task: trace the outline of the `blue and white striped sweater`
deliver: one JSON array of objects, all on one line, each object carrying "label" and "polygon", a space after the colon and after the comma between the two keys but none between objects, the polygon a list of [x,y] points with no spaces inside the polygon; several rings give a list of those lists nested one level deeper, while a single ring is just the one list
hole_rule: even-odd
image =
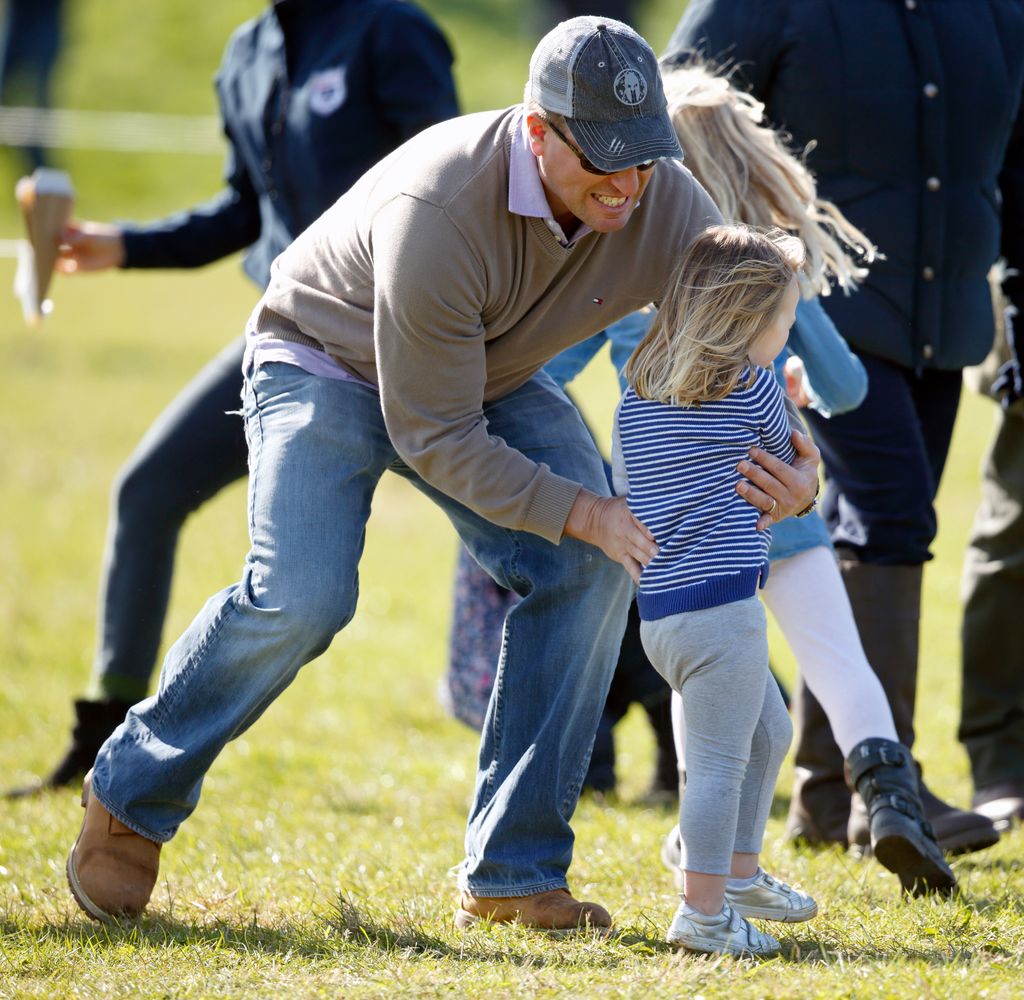
[{"label": "blue and white striped sweater", "polygon": [[754,595],[766,569],[770,532],[757,532],[755,525],[760,513],[734,492],[741,477],[735,468],[755,444],[789,463],[794,456],[782,392],[772,372],[757,367],[755,380],[749,388],[738,388],[726,398],[697,406],[683,407],[641,399],[628,388],[616,412],[613,450],[617,492],[627,492],[630,509],[654,533],[660,552],[642,572],[637,600],[641,618],[647,620],[737,601]]}]

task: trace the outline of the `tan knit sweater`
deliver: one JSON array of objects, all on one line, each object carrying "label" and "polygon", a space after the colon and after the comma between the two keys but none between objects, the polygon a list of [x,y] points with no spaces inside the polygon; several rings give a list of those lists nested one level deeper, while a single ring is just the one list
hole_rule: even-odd
[{"label": "tan knit sweater", "polygon": [[508,211],[509,159],[518,108],[461,117],[426,130],[375,166],[274,262],[270,284],[251,320],[256,334],[320,346],[346,369],[379,386],[386,427],[398,454],[426,481],[498,525],[528,530],[557,543],[580,487],[489,435],[481,406],[521,386],[554,355],[641,306],[658,299],[681,252],[697,232],[720,218],[707,195],[680,164],[666,161],[657,165],[643,198],[624,230],[610,234],[589,233],[570,248],[562,247],[541,219],[516,216]]}]

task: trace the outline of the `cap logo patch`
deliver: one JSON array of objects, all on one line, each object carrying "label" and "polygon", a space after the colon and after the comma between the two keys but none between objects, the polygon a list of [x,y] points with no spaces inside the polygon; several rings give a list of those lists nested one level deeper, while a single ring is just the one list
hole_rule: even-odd
[{"label": "cap logo patch", "polygon": [[615,95],[620,102],[628,106],[634,107],[640,105],[647,96],[647,82],[641,73],[632,68],[627,68],[620,71],[616,77],[613,85]]}]

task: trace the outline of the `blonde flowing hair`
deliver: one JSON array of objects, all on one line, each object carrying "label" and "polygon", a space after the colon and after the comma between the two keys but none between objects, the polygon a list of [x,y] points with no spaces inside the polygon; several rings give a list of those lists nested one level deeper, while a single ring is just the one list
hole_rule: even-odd
[{"label": "blonde flowing hair", "polygon": [[799,236],[807,249],[801,284],[804,297],[829,294],[830,277],[848,294],[867,275],[864,265],[875,259],[878,251],[832,202],[818,197],[813,175],[786,145],[789,136],[774,130],[764,123],[764,105],[703,63],[662,70],[669,112],[684,153],[686,164],[711,197],[727,220],[764,228],[776,226]]},{"label": "blonde flowing hair", "polygon": [[710,227],[697,236],[684,254],[649,332],[637,347],[626,366],[627,379],[639,397],[684,406],[723,398],[736,388],[745,369],[749,371],[748,386],[756,374],[746,358],[752,345],[773,321],[792,282],[806,261],[802,241],[778,228],[766,230],[735,224]]}]

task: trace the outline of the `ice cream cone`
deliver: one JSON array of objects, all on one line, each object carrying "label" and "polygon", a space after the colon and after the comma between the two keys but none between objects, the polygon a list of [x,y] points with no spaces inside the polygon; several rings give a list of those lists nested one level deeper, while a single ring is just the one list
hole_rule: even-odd
[{"label": "ice cream cone", "polygon": [[26,321],[34,325],[38,324],[51,307],[47,295],[58,253],[60,235],[70,216],[73,198],[70,179],[65,172],[46,168],[39,168],[29,177],[20,178],[16,186],[15,193],[23,214],[26,236],[19,250],[19,262],[15,280],[15,291],[21,300]]}]

